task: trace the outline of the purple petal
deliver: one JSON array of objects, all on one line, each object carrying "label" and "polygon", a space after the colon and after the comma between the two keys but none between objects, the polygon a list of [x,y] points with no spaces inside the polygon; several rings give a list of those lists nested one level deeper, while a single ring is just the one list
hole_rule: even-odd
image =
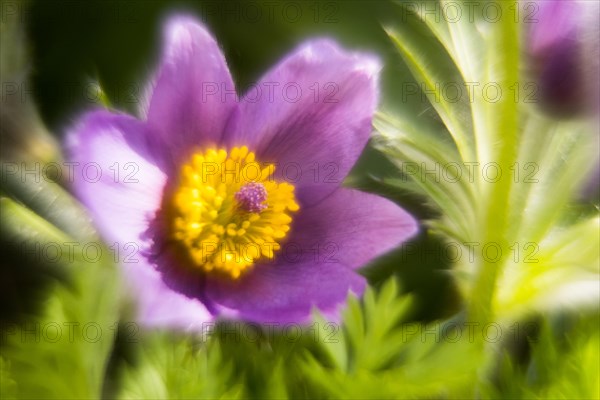
[{"label": "purple petal", "polygon": [[[273,263],[259,265],[237,281],[209,277],[206,285],[199,286],[195,283],[196,288],[204,287],[205,293],[213,308],[227,316],[265,323],[303,322],[308,320],[312,308],[317,307],[323,313],[334,319],[349,291],[360,295],[365,285],[364,278],[351,271],[402,243],[417,232],[417,223],[412,217],[392,202],[381,197],[355,190],[340,188],[319,204],[304,210],[296,216],[292,233]],[[186,277],[185,281],[191,283],[197,281]]]},{"label": "purple petal", "polygon": [[565,0],[558,0],[556,1],[539,1],[534,4],[539,9],[534,22],[531,26],[529,41],[529,47],[531,52],[537,56],[539,56],[546,52],[551,51],[553,47],[560,44],[565,41],[574,42],[577,28],[580,21],[578,19],[581,6],[578,2]]},{"label": "purple petal", "polygon": [[[175,241],[170,237],[169,228],[171,221],[169,215],[162,210],[157,213],[156,218],[150,225],[148,232],[152,237],[153,243],[146,254],[156,269],[160,274],[162,280],[166,286],[179,293],[193,299],[199,300],[207,307],[211,310],[214,308],[205,295],[206,277],[201,268],[199,268],[190,260],[187,248],[181,243]],[[169,188],[164,191],[168,192]]]},{"label": "purple petal", "polygon": [[109,244],[116,241],[120,247],[130,243],[144,249],[148,244],[143,235],[161,202],[162,192],[167,177],[155,164],[146,140],[150,134],[142,123],[127,115],[115,114],[105,111],[90,112],[69,132],[67,140],[68,160],[75,164],[69,178],[76,194],[91,212],[94,222]]},{"label": "purple petal", "polygon": [[293,226],[293,233],[290,238],[290,242],[299,244],[304,248],[318,248],[323,253],[331,254],[331,257],[352,268],[357,268],[363,266],[371,260],[393,249],[416,234],[418,230],[418,225],[414,218],[394,203],[382,197],[352,189],[341,188],[319,204],[304,210],[296,219]]},{"label": "purple petal", "polygon": [[163,327],[176,328],[201,332],[206,328],[203,324],[212,320],[211,314],[200,301],[186,297],[186,296],[168,288],[162,280],[159,273],[152,268],[141,256],[138,263],[124,265],[126,280],[129,284],[128,293],[135,293],[135,300],[137,304],[137,321],[147,327]]},{"label": "purple petal", "polygon": [[213,146],[219,143],[227,120],[232,111],[237,105],[233,82],[224,58],[215,40],[204,27],[192,18],[184,17],[175,17],[168,20],[165,29],[164,46],[161,63],[147,112],[148,123],[157,130],[159,141],[169,150],[173,163],[179,163],[193,147]]},{"label": "purple petal", "polygon": [[299,257],[297,263],[291,255],[286,259],[279,258],[276,263],[270,264],[256,265],[254,270],[237,280],[210,278],[206,289],[208,297],[217,304],[217,309],[225,316],[263,323],[299,323],[309,321],[312,309],[316,307],[326,315],[331,315],[338,311],[350,292],[361,295],[365,287],[365,279],[342,264],[321,259],[317,255],[311,254]]},{"label": "purple petal", "polygon": [[374,57],[363,54],[345,52],[330,40],[317,40],[304,45],[266,74],[259,83],[248,91],[228,125],[226,141],[229,146],[247,145],[256,151],[257,158],[264,162],[279,162],[278,178],[294,183],[298,189],[298,198],[303,205],[314,204],[338,187],[361,153],[371,132],[371,120],[378,98],[377,83],[380,64]]},{"label": "purple petal", "polygon": [[202,323],[210,319],[210,314],[201,303],[169,289],[162,281],[159,274],[147,261],[144,254],[150,249],[151,241],[147,233],[149,226],[160,206],[166,176],[155,164],[145,141],[150,134],[142,123],[129,116],[101,111],[89,113],[69,132],[67,143],[70,165],[74,165],[71,175],[73,188],[77,195],[88,208],[96,225],[113,250],[117,251],[126,277],[126,282],[138,305],[138,321],[146,326],[165,326],[199,330]]},{"label": "purple petal", "polygon": [[538,3],[539,9],[538,22],[532,25],[528,37],[528,43],[532,64],[532,71],[536,78],[539,88],[540,103],[546,110],[555,114],[569,115],[585,109],[586,101],[586,85],[583,70],[583,63],[581,34],[583,31],[579,25],[583,22],[581,13],[585,11],[582,4],[570,1],[544,1]]}]

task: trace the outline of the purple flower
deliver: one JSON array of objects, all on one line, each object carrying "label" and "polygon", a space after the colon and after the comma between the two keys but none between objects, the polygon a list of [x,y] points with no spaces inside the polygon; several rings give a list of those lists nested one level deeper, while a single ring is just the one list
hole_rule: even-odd
[{"label": "purple flower", "polygon": [[306,322],[313,307],[333,316],[350,291],[361,295],[366,280],[354,270],[413,236],[417,229],[415,220],[395,204],[381,197],[341,187],[341,182],[357,159],[368,140],[377,97],[378,61],[368,55],[345,52],[329,40],[314,40],[303,45],[270,71],[239,100],[235,94],[233,82],[218,44],[200,24],[185,16],[168,20],[162,58],[141,120],[119,113],[96,111],[84,115],[69,133],[67,144],[70,160],[76,163],[74,190],[88,208],[105,239],[121,250],[121,259],[128,285],[139,304],[140,321],[148,325],[195,326],[216,314],[260,322]]},{"label": "purple flower", "polygon": [[551,1],[537,1],[535,19],[528,34],[528,50],[532,65],[532,70],[539,89],[538,95],[542,106],[550,112],[568,116],[586,111],[593,107],[595,112],[598,104],[598,64],[598,9],[597,2],[586,2],[566,0],[555,0]]}]

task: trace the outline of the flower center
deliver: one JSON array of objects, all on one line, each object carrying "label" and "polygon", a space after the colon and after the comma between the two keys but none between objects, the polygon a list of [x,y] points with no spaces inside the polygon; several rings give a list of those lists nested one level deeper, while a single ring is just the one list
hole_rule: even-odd
[{"label": "flower center", "polygon": [[230,151],[212,149],[193,154],[189,162],[182,165],[179,178],[179,185],[175,191],[171,201],[173,212],[171,236],[185,245],[195,266],[207,271],[217,271],[225,273],[236,279],[261,259],[272,259],[281,246],[280,242],[288,233],[292,220],[291,213],[299,209],[294,197],[294,186],[285,182],[276,182],[272,176],[276,168],[271,164],[261,164],[255,160],[255,154],[244,147],[233,147]]},{"label": "flower center", "polygon": [[242,209],[248,212],[255,213],[259,213],[269,206],[263,203],[266,201],[267,197],[266,189],[262,183],[251,182],[242,186],[240,190],[235,193],[235,198]]}]

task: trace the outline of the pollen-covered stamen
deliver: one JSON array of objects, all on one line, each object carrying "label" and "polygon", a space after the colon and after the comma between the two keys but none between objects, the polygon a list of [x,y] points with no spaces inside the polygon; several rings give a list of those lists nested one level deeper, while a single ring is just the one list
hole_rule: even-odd
[{"label": "pollen-covered stamen", "polygon": [[240,190],[235,194],[235,198],[237,201],[240,208],[245,211],[252,213],[259,213],[268,207],[264,204],[267,198],[267,191],[262,183],[254,182],[243,185]]},{"label": "pollen-covered stamen", "polygon": [[290,229],[292,214],[300,208],[295,201],[294,186],[286,182],[276,182],[273,177],[275,166],[271,164],[261,164],[255,160],[255,154],[244,147],[234,147],[230,151],[211,149],[193,154],[188,163],[182,165],[178,185],[171,200],[171,236],[184,245],[194,265],[206,271],[219,271],[235,278],[251,268],[258,261],[273,258]]}]

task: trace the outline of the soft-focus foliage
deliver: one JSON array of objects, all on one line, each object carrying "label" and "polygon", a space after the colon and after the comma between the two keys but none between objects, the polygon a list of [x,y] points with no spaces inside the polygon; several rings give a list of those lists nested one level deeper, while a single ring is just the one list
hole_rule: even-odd
[{"label": "soft-focus foliage", "polygon": [[[428,99],[421,113],[413,102],[401,108],[392,93],[381,106],[375,125],[374,147],[349,182],[362,185],[369,179],[373,190],[396,196],[425,218],[429,236],[415,241],[416,249],[432,251],[432,238],[461,251],[461,257],[453,257],[447,271],[438,258],[434,269],[406,249],[365,269],[371,285],[362,299],[350,297],[339,325],[316,315],[312,325],[275,328],[222,320],[201,335],[177,331],[141,331],[131,320],[128,303],[110,249],[102,244],[84,211],[60,185],[48,179],[31,180],[9,173],[4,155],[0,192],[0,243],[3,251],[0,266],[0,398],[166,398],[481,398],[485,399],[524,398],[600,399],[599,255],[599,222],[597,205],[574,202],[597,160],[597,137],[586,121],[554,119],[538,111],[536,105],[525,102],[522,51],[522,24],[505,17],[494,23],[461,19],[455,23],[437,22],[403,3],[382,5],[391,18],[383,26],[385,33],[372,35],[370,46],[396,50],[388,59],[403,60]],[[504,95],[493,103],[478,90],[454,103],[443,90],[451,83],[496,83]],[[458,288],[460,300],[426,285],[449,273]],[[70,243],[96,243],[103,255],[97,259],[69,251]],[[408,284],[396,278],[413,267],[423,275]],[[395,169],[368,162],[378,151],[386,155]],[[40,257],[39,249],[57,245],[59,258]],[[496,181],[493,168],[484,176],[481,167],[494,163],[504,172]],[[423,314],[423,303],[428,300],[444,311]],[[481,253],[490,242],[502,250],[502,256]],[[512,16],[509,2],[499,2],[506,15]],[[2,67],[8,54],[2,33]],[[520,84],[521,94],[515,99],[514,84]],[[445,1],[428,3],[431,8],[450,3]],[[384,88],[398,86],[383,79]],[[54,341],[57,325],[63,334]],[[437,170],[437,180],[426,172]],[[395,79],[413,82],[407,75]]]},{"label": "soft-focus foliage", "polygon": [[[20,271],[16,268],[2,271],[4,283],[18,283],[22,287],[4,288],[8,293],[16,296],[6,299],[15,305],[27,305],[27,299],[20,300],[20,296],[36,296],[39,302],[36,308],[22,309],[18,319],[13,320],[14,314],[3,315],[2,340],[3,376],[6,370],[15,381],[18,395],[22,398],[93,398],[101,395],[107,367],[113,345],[111,338],[115,334],[118,321],[119,279],[111,259],[105,256],[94,262],[89,262],[69,249],[69,244],[78,243],[75,238],[59,228],[60,212],[67,201],[72,210],[75,206],[63,193],[62,198],[53,195],[50,208],[44,211],[49,220],[42,219],[30,209],[8,198],[2,198],[2,243],[6,256],[28,249],[31,254],[36,254],[35,246],[52,246],[58,256],[50,262],[39,262],[39,258],[30,260],[33,271]],[[79,226],[87,226],[87,221],[81,217],[77,220]],[[37,275],[35,280],[24,281],[26,274]],[[89,243],[100,243],[98,239],[88,235]],[[107,254],[106,248],[98,246]],[[80,233],[79,238],[86,238]]]},{"label": "soft-focus foliage", "polygon": [[[433,23],[424,15],[418,15],[423,20],[420,28],[432,30],[419,47],[410,35],[415,35],[411,25],[397,24],[386,29],[445,125],[447,132],[426,132],[420,129],[419,116],[395,118],[392,109],[382,113],[376,123],[378,146],[400,169],[399,176],[389,184],[423,195],[441,212],[441,218],[431,221],[430,226],[446,237],[449,243],[458,245],[463,256],[455,263],[456,280],[469,306],[471,317],[478,322],[497,318],[504,321],[517,319],[531,311],[550,308],[555,304],[597,304],[599,299],[598,276],[600,271],[598,248],[599,228],[597,215],[564,219],[568,206],[595,165],[597,157],[597,138],[585,122],[555,121],[543,116],[531,105],[515,96],[515,85],[524,85],[519,62],[520,25],[511,18],[505,17],[494,23],[478,20],[473,23],[461,18],[457,23]],[[451,85],[467,88],[469,83],[478,83],[457,101],[450,102],[444,89]],[[494,85],[497,94],[493,96],[479,87]],[[439,62],[440,53],[446,50],[446,63]],[[452,137],[451,143],[443,139],[443,134]],[[504,15],[509,15],[509,8],[504,6]]]}]

